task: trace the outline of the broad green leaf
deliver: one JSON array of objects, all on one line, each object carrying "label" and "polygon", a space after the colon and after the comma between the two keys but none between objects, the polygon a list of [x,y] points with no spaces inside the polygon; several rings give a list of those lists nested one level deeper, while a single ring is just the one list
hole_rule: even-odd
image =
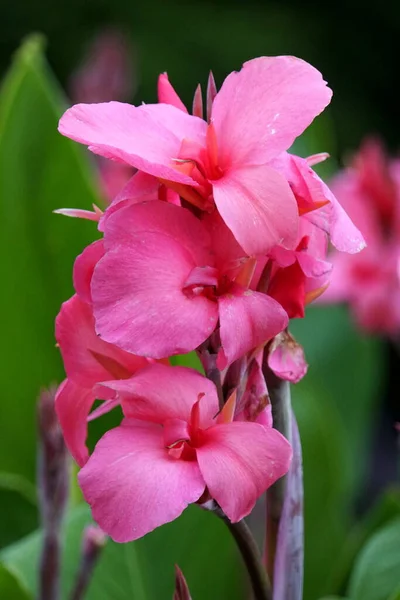
[{"label": "broad green leaf", "polygon": [[0,514],[4,516],[0,520],[0,548],[8,545],[36,528],[38,524],[38,517],[35,486],[18,474],[0,473]]},{"label": "broad green leaf", "polygon": [[28,600],[33,597],[26,591],[17,578],[4,564],[0,563],[0,598],[7,600]]},{"label": "broad green leaf", "polygon": [[382,348],[378,340],[362,335],[356,328],[345,306],[315,306],[308,309],[305,319],[295,321],[291,328],[296,337],[304,346],[309,367],[307,375],[297,388],[307,390],[309,385],[320,388],[321,392],[328,397],[338,412],[347,433],[346,440],[349,464],[347,485],[355,488],[362,478],[364,465],[360,463],[360,456],[366,456],[366,446],[374,414],[374,409],[379,402],[379,393],[382,383]]},{"label": "broad green leaf", "polygon": [[356,523],[350,531],[347,537],[344,545],[334,564],[332,572],[330,588],[336,591],[344,590],[347,584],[353,564],[357,555],[368,539],[379,529],[387,523],[400,516],[400,489],[393,489],[386,492],[366,515],[362,520]]},{"label": "broad green leaf", "polygon": [[320,599],[321,600],[351,600],[347,597],[337,596],[326,596]]},{"label": "broad green leaf", "polygon": [[[243,575],[238,554],[226,526],[215,516],[202,510],[196,506],[192,506],[177,520],[160,528],[138,541],[127,544],[117,544],[109,541],[104,549],[96,569],[85,600],[156,600],[172,597],[175,576],[174,565],[178,564],[184,573],[194,598],[216,600],[223,598],[238,599],[244,598]],[[36,533],[4,551],[1,557],[5,564],[16,573],[30,590],[35,594],[37,586],[37,563],[40,546],[40,534]],[[83,527],[90,521],[88,509],[83,506],[75,509],[66,528],[62,583],[62,598],[67,600],[79,559],[79,546]]]},{"label": "broad green leaf", "polygon": [[306,391],[296,387],[292,388],[293,405],[299,427],[303,454],[304,486],[305,564],[304,598],[317,598],[321,595],[330,591],[326,586],[327,578],[331,564],[335,559],[344,539],[346,530],[346,513],[344,509],[346,492],[345,487],[345,470],[347,457],[344,452],[344,430],[335,406],[331,404],[327,395],[309,385]]},{"label": "broad green leaf", "polygon": [[309,370],[302,382],[293,387],[293,406],[298,418],[304,457],[305,489],[305,598],[315,598],[338,589],[331,587],[331,570],[336,570],[336,562],[340,557],[352,514],[354,498],[359,484],[365,471],[367,454],[366,450],[372,424],[373,410],[379,398],[378,392],[381,378],[381,366],[380,346],[376,341],[361,336],[355,329],[344,307],[315,306],[308,309],[305,319],[295,321],[291,328],[296,337],[304,345]]},{"label": "broad green leaf", "polygon": [[390,523],[373,535],[364,547],[357,559],[349,584],[349,594],[353,600],[389,600],[392,595],[396,596],[400,589],[400,517]]},{"label": "broad green leaf", "polygon": [[35,468],[35,401],[41,386],[64,378],[61,363],[54,339],[54,318],[62,301],[72,294],[71,274],[74,257],[96,236],[95,224],[51,214],[54,209],[60,207],[90,207],[93,202],[98,202],[88,159],[77,145],[62,137],[57,131],[57,121],[63,110],[64,101],[42,57],[42,40],[32,36],[18,51],[2,84],[0,96],[0,247],[2,258],[0,268],[2,291],[0,298],[0,309],[2,316],[2,338],[0,362],[3,366],[0,377],[2,400],[0,404],[0,421],[3,425],[0,440],[0,470],[21,475],[33,481]]}]

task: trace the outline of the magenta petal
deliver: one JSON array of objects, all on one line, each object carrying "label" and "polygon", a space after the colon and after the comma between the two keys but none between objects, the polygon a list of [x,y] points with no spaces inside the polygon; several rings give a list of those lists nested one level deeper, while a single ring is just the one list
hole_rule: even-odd
[{"label": "magenta petal", "polygon": [[171,237],[182,246],[190,254],[197,266],[213,266],[213,257],[210,247],[210,236],[205,226],[187,209],[159,200],[148,202],[143,202],[123,209],[109,219],[105,231],[105,249],[111,249],[115,246],[125,244],[129,246],[131,240],[135,234],[151,232]]},{"label": "magenta petal", "polygon": [[88,450],[86,446],[87,430],[87,418],[91,408],[95,400],[95,397],[91,389],[86,389],[78,386],[71,381],[67,379],[58,388],[55,400],[55,405],[57,416],[63,432],[64,440],[69,451],[77,463],[81,466],[85,464],[89,457]]},{"label": "magenta petal", "polygon": [[104,231],[106,223],[110,216],[117,210],[128,205],[146,201],[158,199],[158,193],[160,186],[159,180],[155,177],[139,171],[133,175],[107,208],[99,223],[99,230]]},{"label": "magenta petal", "polygon": [[177,366],[173,367],[160,364],[153,364],[142,370],[131,379],[108,382],[103,385],[118,393],[121,398],[123,410],[126,417],[130,418],[143,419],[156,423],[162,423],[168,419],[177,419],[190,422],[191,410],[201,394],[200,407],[200,426],[207,428],[218,411],[218,399],[215,386],[212,382],[196,371],[191,369]]},{"label": "magenta petal", "polygon": [[296,257],[301,268],[305,276],[309,278],[318,278],[328,274],[332,271],[333,266],[332,263],[316,258],[310,254],[301,251],[296,253]]},{"label": "magenta petal", "polygon": [[263,57],[246,62],[240,72],[233,72],[225,80],[213,103],[212,120],[217,134],[219,151],[222,162],[237,165],[265,163],[291,146],[296,137],[300,135],[319,113],[329,104],[332,94],[318,71],[306,62],[289,56]]},{"label": "magenta petal", "polygon": [[[201,295],[187,295],[184,291],[185,284],[194,267],[198,266],[192,252],[204,257],[201,248],[201,240],[192,239],[189,249],[168,235],[167,223],[164,223],[164,232],[141,230],[135,231],[135,224],[131,232],[117,226],[111,234],[111,224],[120,216],[127,227],[130,222],[126,216],[128,210],[138,215],[142,205],[137,205],[117,212],[109,221],[110,235],[117,243],[118,235],[121,244],[107,253],[96,266],[92,282],[92,293],[97,332],[106,340],[130,352],[154,358],[163,358],[175,354],[185,353],[194,349],[212,333],[218,320],[218,310],[215,302]],[[165,207],[189,213],[180,207],[160,202]],[[158,212],[152,202],[147,206],[157,219]],[[187,239],[193,228],[185,233]],[[199,240],[199,248],[194,247]],[[162,231],[162,222],[158,227]]]},{"label": "magenta petal", "polygon": [[214,199],[221,216],[239,243],[249,255],[263,254],[269,251],[276,243],[289,248],[295,247],[297,239],[298,225],[298,212],[296,200],[287,182],[278,172],[266,165],[243,168],[232,170],[219,180],[213,182]]},{"label": "magenta petal", "polygon": [[[94,328],[94,321],[90,305],[86,304],[76,295],[63,304],[56,320],[56,338],[61,351],[67,376],[78,385],[87,388],[92,388],[98,381],[106,381],[117,376],[114,367],[116,362],[126,377],[134,373],[140,368],[148,364],[145,359],[123,351],[116,347],[101,340],[96,334]],[[110,359],[110,370],[106,369],[107,359]],[[101,355],[100,360],[96,359],[96,355]]]},{"label": "magenta petal", "polygon": [[103,240],[98,240],[87,246],[81,254],[75,260],[73,272],[73,281],[76,292],[81,299],[86,303],[91,304],[91,291],[90,286],[94,268],[97,263],[104,254]]},{"label": "magenta petal", "polygon": [[288,471],[292,454],[290,445],[284,437],[273,428],[269,429],[257,423],[243,422],[233,422],[228,424],[218,425],[209,429],[203,433],[202,444],[196,448],[198,462],[200,469],[211,495],[215,499],[232,522],[236,522],[249,514],[259,496],[279,478]]},{"label": "magenta petal", "polygon": [[177,460],[170,457],[164,446],[162,427],[144,425],[142,426],[127,426],[115,428],[106,433],[98,443],[91,457],[79,474],[79,482],[86,500],[91,505],[93,517],[103,530],[116,542],[126,542],[140,538],[162,524],[169,522],[177,518],[189,504],[198,500],[204,491],[205,486],[203,478],[196,462]]},{"label": "magenta petal", "polygon": [[131,165],[147,173],[163,179],[189,184],[193,184],[192,179],[174,168],[173,159],[178,157],[182,139],[188,137],[203,144],[205,137],[206,123],[196,117],[188,115],[173,106],[164,104],[135,107],[124,103],[110,102],[95,104],[78,104],[66,111],[59,123],[59,132],[76,141],[89,146],[90,150],[97,154]]},{"label": "magenta petal", "polygon": [[344,209],[326,184],[320,179],[316,173],[309,169],[307,184],[315,197],[323,198],[330,202],[321,208],[305,215],[310,222],[327,232],[333,245],[340,251],[351,253],[356,253],[363,249],[366,245],[364,238],[359,230],[354,224]]},{"label": "magenta petal", "polygon": [[[226,294],[219,299],[220,334],[222,345],[228,364],[241,357],[261,344],[265,343],[284,329],[288,323],[288,316],[280,304],[270,297],[264,294],[248,290],[246,291],[238,291],[234,294]],[[219,368],[224,368],[220,363]]]}]

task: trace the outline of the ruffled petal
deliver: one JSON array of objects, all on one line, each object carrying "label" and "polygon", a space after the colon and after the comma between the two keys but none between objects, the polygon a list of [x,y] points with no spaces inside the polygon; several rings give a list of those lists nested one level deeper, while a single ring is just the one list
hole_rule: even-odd
[{"label": "ruffled petal", "polygon": [[79,474],[79,482],[86,500],[91,506],[94,519],[107,534],[116,542],[127,542],[140,538],[162,524],[172,521],[178,517],[189,504],[198,500],[204,491],[205,484],[196,461],[178,460],[170,457],[164,445],[163,432],[160,426],[133,426],[128,425],[110,430],[99,441],[91,457]]},{"label": "ruffled petal", "polygon": [[98,382],[123,377],[128,377],[144,366],[148,365],[147,359],[125,352],[118,348],[101,340],[95,333],[93,317],[91,307],[75,295],[63,304],[56,320],[56,338],[61,351],[67,376],[77,385],[87,388],[91,388]]},{"label": "ruffled petal", "polygon": [[213,182],[213,192],[216,205],[223,219],[239,243],[249,255],[266,254],[274,245],[279,244],[289,248],[295,247],[297,239],[298,227],[298,212],[296,200],[287,182],[278,172],[266,165],[231,170],[222,178]]},{"label": "ruffled petal", "polygon": [[[201,295],[187,295],[184,290],[185,283],[193,268],[197,266],[188,251],[176,241],[167,235],[149,231],[132,233],[127,244],[120,245],[114,250],[107,252],[97,265],[94,272],[92,283],[92,292],[96,329],[101,338],[129,352],[154,358],[162,358],[191,351],[204,341],[214,331],[218,318],[218,310],[215,302]],[[122,210],[115,214],[120,215]]]},{"label": "ruffled petal", "polygon": [[59,130],[63,135],[88,146],[92,152],[133,166],[147,173],[163,179],[187,184],[196,185],[191,178],[175,169],[173,159],[177,158],[182,140],[186,138],[203,143],[205,139],[206,123],[199,118],[188,115],[173,106],[164,104],[135,107],[126,103],[111,102],[95,104],[78,104],[66,111],[59,123]]},{"label": "ruffled petal", "polygon": [[158,364],[152,364],[136,375],[132,379],[106,382],[104,386],[118,393],[125,416],[129,418],[141,419],[160,424],[169,419],[177,419],[189,422],[193,405],[198,401],[200,394],[200,427],[208,427],[219,410],[218,401],[215,385],[197,371],[183,367],[175,367]]},{"label": "ruffled petal", "polygon": [[85,248],[83,252],[76,258],[73,270],[73,281],[75,290],[79,297],[86,303],[91,304],[91,291],[90,286],[94,268],[97,263],[104,254],[104,249],[103,240],[97,240]]},{"label": "ruffled petal", "polygon": [[232,522],[237,522],[249,514],[253,508],[258,497],[279,478],[285,474],[289,469],[292,453],[290,445],[286,439],[273,428],[269,429],[257,423],[243,422],[233,422],[228,424],[218,425],[209,429],[203,433],[201,445],[196,448],[198,464],[211,495],[215,499]]},{"label": "ruffled petal", "polygon": [[220,332],[223,353],[218,358],[218,364],[221,369],[260,345],[265,343],[285,328],[288,323],[288,316],[280,304],[267,295],[249,290],[237,290],[233,293],[224,295],[219,300]]},{"label": "ruffled petal", "polygon": [[259,164],[267,162],[291,146],[294,141],[310,124],[317,115],[329,104],[332,94],[318,71],[306,62],[289,56],[262,57],[246,62],[240,71],[231,73],[225,80],[213,103],[212,120],[217,134],[219,154],[221,166]]},{"label": "ruffled petal", "polygon": [[55,408],[62,430],[65,443],[69,451],[79,466],[83,466],[89,458],[88,450],[86,446],[87,430],[87,418],[95,400],[95,396],[92,390],[78,386],[70,380],[66,379],[58,388],[55,400]]}]

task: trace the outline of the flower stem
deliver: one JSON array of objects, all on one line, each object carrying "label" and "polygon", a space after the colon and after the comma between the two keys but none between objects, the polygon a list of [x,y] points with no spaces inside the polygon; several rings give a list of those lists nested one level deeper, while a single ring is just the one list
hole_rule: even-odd
[{"label": "flower stem", "polygon": [[254,600],[272,600],[271,588],[268,576],[264,567],[260,551],[254,538],[249,528],[244,520],[234,523],[230,521],[220,508],[214,511],[226,524],[235,540],[244,561],[251,583],[254,596]]},{"label": "flower stem", "polygon": [[[290,386],[289,382],[278,378],[264,363],[263,370],[269,393],[272,407],[273,425],[286,439],[291,440],[291,403]],[[267,571],[272,582],[273,576],[279,526],[282,513],[285,495],[287,480],[286,475],[275,482],[267,491],[267,518],[266,551]]]}]

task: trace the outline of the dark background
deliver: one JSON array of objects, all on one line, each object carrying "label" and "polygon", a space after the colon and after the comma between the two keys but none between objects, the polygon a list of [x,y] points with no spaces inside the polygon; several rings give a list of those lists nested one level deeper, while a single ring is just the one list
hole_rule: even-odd
[{"label": "dark background", "polygon": [[13,0],[3,1],[0,28],[0,71],[4,70],[23,37],[34,30],[44,33],[48,41],[48,55],[51,64],[62,83],[66,82],[71,71],[79,62],[91,37],[106,26],[113,25],[123,29],[132,40],[137,58],[138,98],[150,101],[155,97],[155,78],[159,72],[167,69],[186,101],[190,98],[191,91],[199,80],[205,81],[209,68],[213,69],[219,84],[229,70],[239,68],[243,61],[258,55],[289,54],[300,56],[320,69],[334,91],[334,100],[329,112],[332,119],[339,154],[355,147],[366,133],[376,132],[382,135],[393,149],[397,147],[400,128],[399,98],[395,90],[399,69],[400,2],[347,2],[343,0],[311,2],[295,0],[281,2],[225,0],[211,2],[164,0],[143,1],[133,0]]}]

